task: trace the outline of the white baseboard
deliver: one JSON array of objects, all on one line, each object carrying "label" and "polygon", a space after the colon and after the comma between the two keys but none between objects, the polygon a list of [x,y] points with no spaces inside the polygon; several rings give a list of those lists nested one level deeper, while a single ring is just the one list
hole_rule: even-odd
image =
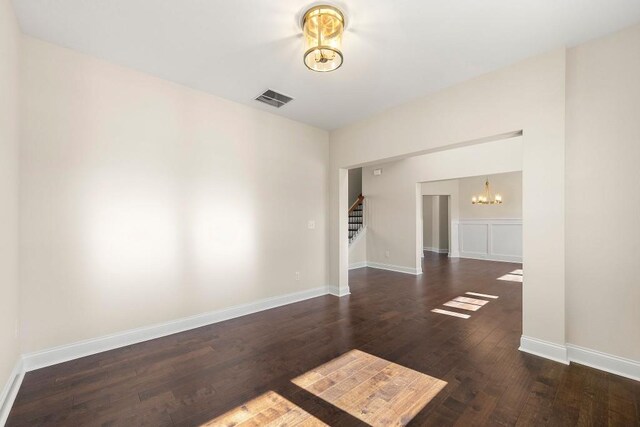
[{"label": "white baseboard", "polygon": [[416,275],[422,274],[422,270],[403,266],[393,265],[374,262],[368,261],[363,261],[355,263],[349,265],[349,270],[352,270],[367,267],[409,274]]},{"label": "white baseboard", "polygon": [[9,414],[14,402],[23,379],[24,378],[23,359],[20,357],[11,373],[0,395],[0,426],[4,426],[8,418]]},{"label": "white baseboard", "polygon": [[525,352],[539,356],[565,364],[576,363],[635,380],[640,382],[640,362],[589,349],[571,344],[561,345],[529,337],[522,336],[519,350]]},{"label": "white baseboard", "polygon": [[121,332],[27,354],[23,356],[24,370],[29,371],[114,349],[169,335],[223,321],[277,307],[328,294],[338,295],[331,286],[326,286],[264,299],[254,302],[235,306],[154,325]]},{"label": "white baseboard", "polygon": [[350,291],[347,287],[347,289],[342,289],[342,290],[337,286],[327,286],[328,292],[328,294],[339,297],[350,295]]},{"label": "white baseboard", "polygon": [[640,362],[600,352],[571,344],[567,344],[568,357],[570,361],[621,376],[640,381]]},{"label": "white baseboard", "polygon": [[349,266],[349,270],[357,269],[367,267],[367,262],[365,261],[361,261],[363,262],[358,262],[350,264]]},{"label": "white baseboard", "polygon": [[[238,317],[328,294],[339,296],[349,295],[349,290],[342,291],[336,286],[326,286],[265,299],[250,303],[150,326],[122,332],[24,355],[16,364],[0,395],[0,426],[5,423],[22,382],[25,372],[90,355],[122,347]],[[562,345],[522,335],[519,350],[528,353],[566,364],[574,362],[635,380],[640,381],[640,362],[604,353],[570,344]],[[370,267],[413,274],[410,268],[376,263],[368,263]]]},{"label": "white baseboard", "polygon": [[449,253],[449,250],[447,249],[443,249],[432,247],[423,247],[423,251],[435,252],[436,253],[445,254]]},{"label": "white baseboard", "polygon": [[392,265],[379,263],[375,262],[367,261],[367,266],[373,268],[386,270],[403,273],[415,275],[421,275],[423,270],[414,268],[402,266]]},{"label": "white baseboard", "polygon": [[566,346],[522,335],[521,338],[521,343],[519,349],[521,351],[552,360],[565,364],[569,364],[569,361],[567,357],[567,351]]},{"label": "white baseboard", "polygon": [[517,263],[522,263],[523,261],[522,256],[512,256],[506,255],[488,254],[470,253],[460,252],[458,256],[460,258],[482,260],[502,262]]}]

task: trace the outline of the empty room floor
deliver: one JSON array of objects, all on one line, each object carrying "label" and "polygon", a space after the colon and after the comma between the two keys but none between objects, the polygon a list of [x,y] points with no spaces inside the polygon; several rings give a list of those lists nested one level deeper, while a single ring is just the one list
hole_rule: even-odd
[{"label": "empty room floor", "polygon": [[[417,276],[365,268],[350,272],[351,295],[343,298],[324,296],[27,373],[8,421],[8,426],[31,425],[235,425],[281,420],[292,425],[323,425],[342,426],[390,423],[416,425],[640,425],[640,383],[579,365],[566,366],[517,351],[521,332],[522,282],[497,279],[522,267],[516,264],[450,258],[426,252],[423,275]],[[366,388],[359,383],[347,388],[345,377],[352,380],[358,376],[344,370],[362,366],[375,367]],[[490,301],[472,309],[442,305],[459,297]],[[341,399],[334,391],[341,386],[345,390],[361,390],[360,395]],[[410,396],[411,405],[393,406],[400,396]],[[468,319],[430,311],[435,309],[467,315]],[[498,296],[494,298],[474,296],[466,292]]]}]

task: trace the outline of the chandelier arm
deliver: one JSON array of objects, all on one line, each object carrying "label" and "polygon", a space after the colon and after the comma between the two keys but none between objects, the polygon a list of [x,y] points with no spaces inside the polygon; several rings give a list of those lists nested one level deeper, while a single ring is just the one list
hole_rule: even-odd
[{"label": "chandelier arm", "polygon": [[502,204],[502,197],[498,194],[492,196],[490,188],[490,185],[488,177],[485,180],[484,188],[484,192],[472,197],[472,204],[491,205]]}]

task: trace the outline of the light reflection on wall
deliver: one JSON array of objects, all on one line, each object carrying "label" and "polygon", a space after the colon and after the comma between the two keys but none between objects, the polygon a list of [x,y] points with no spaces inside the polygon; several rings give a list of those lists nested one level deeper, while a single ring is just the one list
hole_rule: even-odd
[{"label": "light reflection on wall", "polygon": [[[243,284],[250,285],[244,280],[253,278],[251,266],[255,259],[254,249],[257,243],[254,219],[254,209],[250,201],[234,199],[231,195],[221,197],[199,195],[194,202],[187,222],[189,231],[188,240],[189,252],[193,258],[189,261],[193,263],[193,274],[198,287],[206,290],[216,285],[220,287],[219,291],[233,293],[239,291],[229,289],[223,285],[240,279]],[[216,283],[216,279],[224,282]]]},{"label": "light reflection on wall", "polygon": [[[24,110],[36,126],[25,126],[22,144],[21,177],[21,290],[23,294],[24,352],[30,352],[217,310],[325,285],[327,259],[325,226],[329,148],[327,132],[64,49],[32,40],[25,40],[29,65],[24,76]],[[316,230],[307,230],[307,220],[316,220]]]},{"label": "light reflection on wall", "polygon": [[93,284],[104,288],[104,292],[135,288],[149,282],[154,282],[155,286],[161,287],[169,280],[177,280],[181,271],[179,263],[180,238],[178,224],[178,215],[175,203],[168,195],[152,188],[104,189],[84,198],[87,208],[84,222],[86,241],[86,261],[85,266]]},{"label": "light reflection on wall", "polygon": [[[159,303],[163,300],[192,307],[201,307],[202,312],[215,309],[220,296],[238,298],[243,286],[248,290],[256,284],[249,279],[255,279],[252,265],[255,258],[256,237],[254,211],[250,201],[241,199],[239,192],[201,191],[180,191],[161,180],[154,185],[152,180],[146,179],[130,185],[105,184],[103,180],[89,184],[84,195],[85,210],[83,215],[85,243],[85,270],[88,281],[86,287],[95,288],[103,297],[120,295],[124,290],[128,296],[147,296],[145,301]],[[111,301],[102,299],[102,304],[108,306]],[[236,302],[225,301],[225,307]]]}]

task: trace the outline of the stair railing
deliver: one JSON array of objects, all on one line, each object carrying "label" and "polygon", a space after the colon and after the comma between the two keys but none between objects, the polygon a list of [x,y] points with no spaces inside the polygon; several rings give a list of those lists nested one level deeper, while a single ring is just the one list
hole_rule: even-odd
[{"label": "stair railing", "polygon": [[350,244],[353,240],[364,227],[364,208],[363,203],[365,198],[361,193],[355,202],[350,206],[348,213],[348,220],[349,242]]},{"label": "stair railing", "polygon": [[348,213],[351,213],[362,204],[365,198],[363,198],[365,197],[361,194],[360,193],[357,199],[351,206],[349,209]]}]

